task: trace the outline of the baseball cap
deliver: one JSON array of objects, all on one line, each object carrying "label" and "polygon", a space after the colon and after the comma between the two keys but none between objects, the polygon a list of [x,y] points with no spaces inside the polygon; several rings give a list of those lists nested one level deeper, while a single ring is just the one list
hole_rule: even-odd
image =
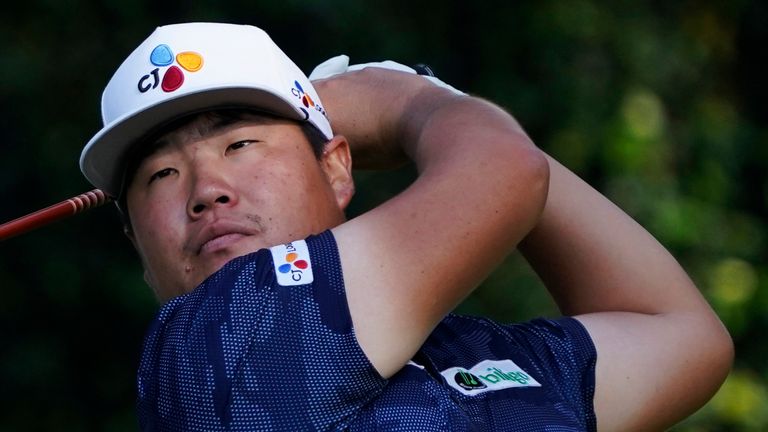
[{"label": "baseball cap", "polygon": [[80,157],[80,169],[92,184],[115,198],[119,193],[123,179],[124,159],[131,146],[163,125],[186,115],[218,108],[248,107],[286,118],[309,122],[330,140],[333,134],[320,101],[308,78],[271,39],[264,31],[253,26],[218,23],[185,23],[159,27],[131,53],[116,71],[103,92],[101,104],[103,127],[85,146]]}]

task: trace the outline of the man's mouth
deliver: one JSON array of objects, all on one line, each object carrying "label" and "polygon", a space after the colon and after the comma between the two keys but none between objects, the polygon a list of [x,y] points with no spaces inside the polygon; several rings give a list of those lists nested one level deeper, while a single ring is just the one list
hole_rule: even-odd
[{"label": "man's mouth", "polygon": [[210,254],[215,253],[227,248],[247,235],[240,233],[228,233],[217,236],[203,243],[198,253],[199,254]]},{"label": "man's mouth", "polygon": [[255,234],[254,230],[240,223],[230,221],[220,220],[206,226],[194,236],[189,245],[189,249],[197,255],[208,255],[222,251],[232,247],[235,243],[239,242],[242,238]]}]

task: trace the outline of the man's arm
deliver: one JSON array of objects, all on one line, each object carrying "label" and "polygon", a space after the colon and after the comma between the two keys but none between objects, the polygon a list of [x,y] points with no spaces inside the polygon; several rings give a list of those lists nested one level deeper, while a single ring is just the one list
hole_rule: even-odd
[{"label": "man's arm", "polygon": [[699,408],[715,393],[729,371],[733,355],[732,343],[726,330],[677,261],[646,231],[617,207],[563,166],[550,158],[550,187],[546,205],[540,221],[522,243],[520,249],[550,290],[563,313],[574,316],[585,325],[597,348],[596,392],[594,401],[599,430],[634,431],[652,431],[663,430]]},{"label": "man's arm", "polygon": [[369,68],[314,83],[331,119],[335,132],[347,136],[354,155],[367,166],[392,166],[408,158],[415,161],[419,177],[410,187],[386,203],[333,229],[339,248],[350,310],[359,343],[378,371],[385,377],[391,376],[412,357],[438,322],[464,298],[516,245],[534,225],[544,205],[548,179],[548,168],[543,155],[530,141],[514,119],[498,107],[477,98],[457,95],[415,75],[375,68]]}]

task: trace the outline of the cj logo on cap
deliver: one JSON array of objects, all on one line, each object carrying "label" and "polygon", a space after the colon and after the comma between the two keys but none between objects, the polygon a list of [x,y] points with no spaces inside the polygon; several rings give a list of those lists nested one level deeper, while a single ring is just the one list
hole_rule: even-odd
[{"label": "cj logo on cap", "polygon": [[277,281],[281,286],[294,286],[308,284],[313,282],[313,273],[308,248],[304,240],[300,240],[289,243],[272,247],[270,251],[272,255]]},{"label": "cj logo on cap", "polygon": [[[182,52],[174,56],[173,52],[169,46],[164,44],[161,44],[154,48],[150,55],[150,61],[152,65],[157,66],[153,70],[139,79],[137,86],[139,91],[143,93],[156,88],[159,84],[164,92],[172,92],[180,88],[184,81],[184,75],[182,68],[189,72],[197,72],[203,67],[203,59],[200,54],[190,51]],[[164,71],[162,78],[160,78],[160,68],[171,66]],[[173,65],[174,59],[178,65]]]},{"label": "cj logo on cap", "polygon": [[307,109],[314,109],[322,114],[327,117],[326,113],[320,104],[316,103],[304,89],[298,81],[294,81],[294,86],[291,90],[291,92],[294,96],[300,100],[304,108],[300,107],[305,116],[305,120],[309,119],[309,114]]}]

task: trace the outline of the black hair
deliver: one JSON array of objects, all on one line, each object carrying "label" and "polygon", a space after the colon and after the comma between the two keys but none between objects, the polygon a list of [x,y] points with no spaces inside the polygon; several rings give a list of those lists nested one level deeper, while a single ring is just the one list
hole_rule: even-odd
[{"label": "black hair", "polygon": [[[226,108],[188,115],[164,124],[148,134],[135,145],[126,157],[123,166],[123,179],[120,192],[116,201],[117,206],[125,231],[130,234],[132,228],[127,203],[127,189],[133,180],[137,170],[143,160],[158,151],[167,144],[159,139],[166,134],[190,124],[202,116],[209,117],[213,121],[210,127],[201,128],[200,133],[204,134],[211,129],[228,125],[257,116],[276,119],[285,119],[274,114],[243,108]],[[322,132],[309,122],[303,121],[297,121],[316,158],[320,160],[328,140]]]}]

